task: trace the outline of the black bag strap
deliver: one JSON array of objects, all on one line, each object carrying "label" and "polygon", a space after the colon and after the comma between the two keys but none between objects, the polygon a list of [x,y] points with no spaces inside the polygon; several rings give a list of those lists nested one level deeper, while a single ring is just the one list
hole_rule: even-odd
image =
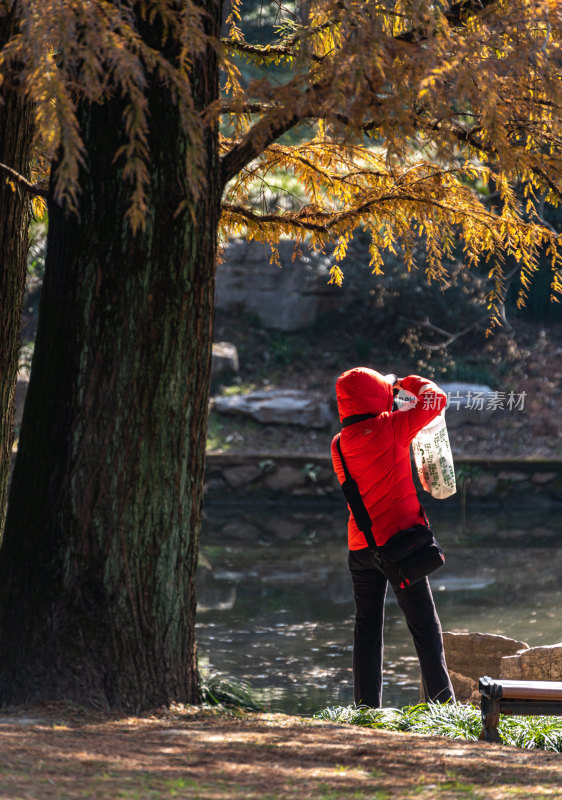
[{"label": "black bag strap", "polygon": [[336,443],[342,467],[343,468],[346,481],[354,482],[352,477],[347,467],[342,451],[340,442],[341,434],[340,432],[337,436]]},{"label": "black bag strap", "polygon": [[342,451],[340,441],[341,432],[337,437],[336,442],[341,464],[345,475],[345,481],[342,485],[342,489],[354,518],[358,527],[363,533],[366,539],[369,549],[376,551],[378,548],[372,532],[372,522],[356,483],[352,477],[347,467]]},{"label": "black bag strap", "polygon": [[343,429],[353,424],[370,419],[375,418],[377,415],[370,413],[365,413],[363,414],[358,414],[349,416],[343,419],[341,423]]}]

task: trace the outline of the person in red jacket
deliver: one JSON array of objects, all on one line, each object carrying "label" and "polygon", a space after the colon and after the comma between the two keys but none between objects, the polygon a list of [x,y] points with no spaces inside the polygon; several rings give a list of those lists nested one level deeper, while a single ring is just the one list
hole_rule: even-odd
[{"label": "person in red jacket", "polygon": [[[372,531],[377,545],[383,545],[393,534],[425,521],[425,515],[418,498],[413,481],[410,458],[410,443],[417,433],[443,410],[447,401],[445,393],[431,381],[415,375],[399,379],[394,376],[384,376],[372,369],[361,367],[348,370],[336,381],[336,395],[342,428],[340,444],[348,470],[356,482],[372,522]],[[349,562],[356,610],[353,655],[354,698],[357,705],[381,707],[383,676],[383,626],[387,579],[377,567],[369,551],[365,537],[350,512],[348,527]],[[420,664],[425,701],[442,702],[455,699],[445,660],[440,622],[435,607],[428,579],[394,592],[413,638]],[[403,387],[417,399],[405,410],[393,410],[394,394]],[[342,485],[345,477],[334,437],[332,444],[332,461],[338,479]]]}]

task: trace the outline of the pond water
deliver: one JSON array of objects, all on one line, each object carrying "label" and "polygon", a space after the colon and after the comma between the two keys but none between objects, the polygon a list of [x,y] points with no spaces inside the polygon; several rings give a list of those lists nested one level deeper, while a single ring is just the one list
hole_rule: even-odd
[{"label": "pond water", "polygon": [[[347,561],[345,512],[302,508],[296,511],[270,508],[249,513],[237,507],[207,510],[202,534],[198,584],[197,635],[200,667],[247,680],[269,710],[309,715],[328,705],[352,704],[351,661],[354,610]],[[447,557],[445,566],[430,579],[444,631],[498,633],[525,641],[532,646],[562,641],[562,531],[559,512],[509,515],[471,514],[461,521],[457,515],[431,511],[432,524]],[[417,702],[419,695],[419,670],[413,644],[391,589],[386,602],[385,639],[385,677],[383,706],[401,706]]]}]

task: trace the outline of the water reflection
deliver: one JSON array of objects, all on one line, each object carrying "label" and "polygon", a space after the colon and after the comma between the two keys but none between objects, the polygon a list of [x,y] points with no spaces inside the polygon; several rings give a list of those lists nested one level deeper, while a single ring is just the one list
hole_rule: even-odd
[{"label": "water reflection", "polygon": [[[345,512],[321,513],[317,511],[282,514],[275,510],[250,515],[238,510],[208,509],[203,531],[198,579],[198,646],[201,665],[251,681],[271,710],[308,715],[327,705],[352,703],[351,674],[351,647],[353,623],[353,605],[346,561]],[[560,624],[562,616],[562,590],[559,577],[562,565],[561,530],[557,515],[542,517],[538,528],[536,516],[469,517],[463,527],[456,518],[432,512],[432,521],[447,555],[447,565],[431,580],[444,630],[498,633],[526,641],[531,645],[555,643],[562,639]],[[413,645],[392,591],[386,605],[384,704],[400,706],[418,700],[418,666]],[[509,530],[526,531],[528,535],[509,540]]]}]

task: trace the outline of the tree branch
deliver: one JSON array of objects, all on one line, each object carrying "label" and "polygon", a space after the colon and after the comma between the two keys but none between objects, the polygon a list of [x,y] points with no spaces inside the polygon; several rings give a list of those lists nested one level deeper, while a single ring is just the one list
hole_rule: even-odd
[{"label": "tree branch", "polygon": [[[444,341],[437,344],[425,342],[420,342],[420,345],[430,351],[436,351],[447,347],[459,338],[464,336],[480,325],[484,321],[489,319],[488,312],[475,320],[472,324],[456,333],[451,333],[433,324],[427,315],[423,320],[417,320],[402,316],[403,320],[427,329],[445,337]],[[508,330],[513,330],[512,326],[507,319],[505,312],[505,297],[507,292],[505,290],[501,306],[500,315],[503,323]],[[504,283],[508,285],[510,280],[520,271],[520,266],[515,266],[504,279]]]},{"label": "tree branch", "polygon": [[[373,206],[387,202],[406,201],[435,207],[446,212],[452,211],[446,205],[431,198],[393,192],[389,194],[382,195],[366,200],[356,207],[337,212],[328,212],[317,209],[305,208],[297,213],[273,214],[257,214],[243,206],[226,203],[222,205],[223,210],[239,215],[248,220],[257,224],[270,223],[284,225],[288,224],[301,229],[323,233],[328,233],[339,225],[353,219],[359,218],[367,214]],[[493,217],[491,213],[484,210],[478,211],[474,208],[471,215],[473,218],[480,217],[483,223]],[[468,216],[468,211],[463,213]],[[457,209],[455,213],[461,213]]]},{"label": "tree branch", "polygon": [[221,185],[223,190],[229,180],[282,135],[303,120],[307,118],[308,114],[303,112],[299,113],[294,113],[284,119],[280,108],[280,119],[274,120],[262,117],[248,132],[221,160]]},{"label": "tree branch", "polygon": [[39,183],[33,184],[15,170],[8,166],[0,162],[0,172],[3,172],[15,181],[23,189],[33,195],[47,199],[48,195],[47,189]]},{"label": "tree branch", "polygon": [[[318,119],[326,116],[320,105],[315,99],[322,96],[322,91],[327,87],[319,81],[306,90],[303,104],[300,111],[291,112],[283,107],[251,103],[243,107],[245,111],[258,113],[267,109],[271,110],[271,116],[261,118],[246,134],[221,160],[222,186],[223,191],[229,180],[282,135],[299,123],[307,119]],[[221,106],[221,113],[227,113],[230,106],[234,111],[235,103],[231,106],[225,104]],[[338,120],[344,124],[350,123],[343,115],[337,114]],[[365,130],[377,127],[377,122],[366,123]],[[289,116],[282,118],[287,112]]]},{"label": "tree branch", "polygon": [[[295,214],[258,214],[242,206],[227,203],[223,203],[221,208],[225,211],[242,216],[246,220],[261,224],[269,222],[277,224],[290,224],[294,227],[309,231],[321,232],[325,232],[331,227],[330,222],[324,224],[308,219],[300,212],[300,216]],[[332,215],[326,214],[328,220]],[[318,217],[318,212],[310,217],[314,216]]]},{"label": "tree branch", "polygon": [[407,322],[414,324],[433,331],[442,336],[446,337],[444,341],[436,344],[421,341],[419,345],[430,351],[437,351],[446,348],[456,340],[470,332],[477,327],[484,321],[489,319],[488,313],[477,319],[473,324],[454,334],[444,330],[430,322],[428,316],[423,320],[416,320],[401,315],[400,318]]},{"label": "tree branch", "polygon": [[[231,49],[248,56],[252,56],[265,59],[269,56],[272,57],[295,57],[296,54],[293,48],[296,42],[296,37],[293,37],[287,44],[271,45],[253,45],[241,40],[230,39],[222,39],[220,43]],[[309,57],[313,60],[319,63],[323,61],[324,57],[316,54],[310,54]]]},{"label": "tree branch", "polygon": [[[496,0],[456,0],[451,6],[444,16],[450,27],[458,27],[464,24],[469,17],[482,11],[496,2]],[[417,29],[412,29],[396,36],[395,39],[409,43],[415,43],[427,40],[428,34],[423,34]]]},{"label": "tree branch", "polygon": [[[341,21],[341,17],[337,16],[307,30],[308,29],[304,28],[304,35],[302,30],[284,39],[277,45],[257,45],[248,43],[241,39],[232,39],[227,37],[221,38],[221,44],[228,48],[249,56],[256,56],[262,58],[266,58],[269,56],[281,56],[294,57],[296,54],[294,50],[295,45],[301,40],[312,37],[316,33],[327,29],[337,24]],[[325,57],[314,54],[310,54],[311,59],[318,62],[322,62]]]},{"label": "tree branch", "polygon": [[275,106],[270,103],[250,102],[240,104],[235,101],[228,102],[224,101],[220,103],[219,114],[256,114],[265,113],[274,110]]}]

